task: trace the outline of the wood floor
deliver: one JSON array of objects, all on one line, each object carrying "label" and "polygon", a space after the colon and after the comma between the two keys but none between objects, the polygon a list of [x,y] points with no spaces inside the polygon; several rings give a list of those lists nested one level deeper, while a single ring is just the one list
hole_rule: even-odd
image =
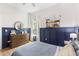
[{"label": "wood floor", "polygon": [[15,49],[16,48],[10,49],[12,48],[6,48],[2,50],[0,50],[0,56],[10,56],[13,52]]},{"label": "wood floor", "polygon": [[[11,54],[16,50],[14,49],[19,48],[18,47],[11,49],[12,48],[7,48],[0,50],[0,56],[11,56]],[[32,43],[31,42],[30,40],[28,44]],[[19,47],[20,47],[24,46],[22,45],[20,46]]]},{"label": "wood floor", "polygon": [[69,44],[67,45],[62,48],[60,48],[56,55],[57,56],[76,56],[76,54],[74,48],[73,49],[72,45]]}]

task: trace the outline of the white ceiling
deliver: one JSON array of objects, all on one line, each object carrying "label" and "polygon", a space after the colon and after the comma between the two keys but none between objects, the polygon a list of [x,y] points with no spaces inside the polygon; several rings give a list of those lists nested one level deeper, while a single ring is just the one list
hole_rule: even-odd
[{"label": "white ceiling", "polygon": [[[26,12],[34,12],[42,9],[47,8],[51,6],[56,5],[56,3],[8,3],[9,6],[18,8],[19,9]],[[32,5],[35,4],[35,6]],[[23,4],[24,4],[24,5],[23,6]]]}]

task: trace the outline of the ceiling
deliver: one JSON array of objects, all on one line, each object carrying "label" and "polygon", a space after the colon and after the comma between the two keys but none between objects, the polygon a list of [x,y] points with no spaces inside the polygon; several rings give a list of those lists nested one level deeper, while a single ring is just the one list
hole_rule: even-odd
[{"label": "ceiling", "polygon": [[56,3],[10,3],[6,4],[12,7],[14,7],[26,12],[33,12],[41,10],[45,8],[47,8],[51,6],[56,5]]}]

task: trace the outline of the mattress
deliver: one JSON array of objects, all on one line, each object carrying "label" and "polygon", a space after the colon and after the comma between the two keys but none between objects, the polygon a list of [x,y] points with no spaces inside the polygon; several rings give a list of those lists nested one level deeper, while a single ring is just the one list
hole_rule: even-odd
[{"label": "mattress", "polygon": [[42,42],[31,42],[33,43],[26,44],[20,47],[16,48],[16,49],[12,54],[12,56],[51,56],[55,55],[57,47],[57,46],[49,44]]}]

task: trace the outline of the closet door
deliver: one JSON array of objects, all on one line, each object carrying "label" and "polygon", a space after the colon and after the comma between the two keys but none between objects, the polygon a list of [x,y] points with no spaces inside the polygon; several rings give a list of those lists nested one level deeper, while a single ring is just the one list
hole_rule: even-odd
[{"label": "closet door", "polygon": [[57,28],[56,31],[56,35],[57,45],[60,46],[64,46],[64,41],[66,38],[65,37],[65,33],[64,28]]},{"label": "closet door", "polygon": [[49,31],[50,35],[49,33],[50,44],[57,45],[56,34],[56,28],[51,28],[49,29],[50,33]]}]

